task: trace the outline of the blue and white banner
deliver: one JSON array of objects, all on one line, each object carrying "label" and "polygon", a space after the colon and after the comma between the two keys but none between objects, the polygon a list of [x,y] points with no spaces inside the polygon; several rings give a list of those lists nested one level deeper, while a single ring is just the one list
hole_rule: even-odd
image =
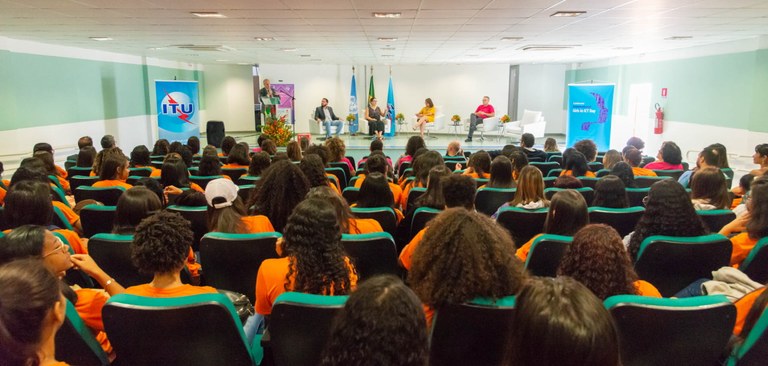
[{"label": "blue and white banner", "polygon": [[156,80],[155,85],[156,89],[157,111],[159,138],[166,139],[171,142],[177,141],[185,143],[190,136],[199,136],[200,132],[199,123],[199,106],[198,81],[168,81]]},{"label": "blue and white banner", "polygon": [[384,135],[390,137],[394,136],[396,131],[395,124],[396,110],[395,105],[394,92],[391,74],[389,80],[387,103],[386,119],[389,121],[385,127]]},{"label": "blue and white banner", "polygon": [[613,108],[614,84],[568,84],[568,117],[566,137],[566,146],[570,147],[576,142],[583,139],[592,139],[596,144],[599,151],[607,151],[610,147],[611,123]]},{"label": "blue and white banner", "polygon": [[[351,83],[351,87],[349,109],[349,114],[354,115],[354,120],[349,122],[349,130],[350,134],[354,134],[358,132],[359,126],[359,121],[358,108],[356,88],[356,83],[354,72],[352,76]],[[353,73],[355,69],[353,67]]]}]

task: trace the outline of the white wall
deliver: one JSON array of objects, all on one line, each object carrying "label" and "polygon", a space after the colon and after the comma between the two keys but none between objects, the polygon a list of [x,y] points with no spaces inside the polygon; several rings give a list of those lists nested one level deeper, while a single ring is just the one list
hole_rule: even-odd
[{"label": "white wall", "polygon": [[254,120],[253,87],[251,66],[229,65],[205,65],[203,69],[204,86],[205,90],[206,109],[201,112],[201,132],[205,131],[205,121],[210,120],[224,120],[226,131],[254,131],[255,127]]},{"label": "white wall", "polygon": [[543,112],[542,116],[547,120],[546,133],[553,133],[564,134],[566,130],[566,116],[563,101],[565,89],[565,73],[568,65],[562,64],[524,64],[519,67],[518,108],[518,119],[522,117],[525,109]]},{"label": "white wall", "polygon": [[[448,116],[456,114],[466,117],[481,103],[482,96],[488,95],[498,114],[507,114],[509,65],[398,65],[392,67],[392,74],[396,111],[410,117],[424,107],[424,98],[431,97],[436,106],[441,106],[443,110],[436,112]],[[352,65],[280,65],[260,64],[261,79],[268,78],[273,83],[295,83],[297,131],[308,132],[307,121],[324,96],[330,99],[330,105],[341,119],[348,114],[350,86],[352,71]],[[375,92],[380,106],[386,105],[389,76],[389,69],[386,65],[373,66]],[[370,67],[367,74],[363,70],[365,66],[357,66],[355,71],[361,120],[363,104],[368,92],[368,82],[370,78]],[[360,123],[363,130],[367,128],[366,123]]]}]

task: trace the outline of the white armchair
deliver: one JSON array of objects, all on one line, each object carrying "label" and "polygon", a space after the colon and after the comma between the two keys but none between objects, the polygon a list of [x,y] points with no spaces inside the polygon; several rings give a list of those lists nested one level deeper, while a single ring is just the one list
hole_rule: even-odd
[{"label": "white armchair", "polygon": [[[500,116],[496,116],[483,119],[483,123],[477,125],[477,129],[476,131],[480,133],[480,140],[483,141],[485,133],[489,132],[496,131],[500,123]],[[465,125],[468,127],[470,123],[468,117],[465,121]],[[503,128],[501,131],[503,132]]]},{"label": "white armchair", "polygon": [[[313,118],[308,119],[309,132],[314,135],[321,135],[325,136],[325,127],[324,123],[319,123]],[[344,134],[347,123],[346,121],[342,121],[343,123],[339,134]],[[331,126],[331,134],[335,134],[336,127]]]},{"label": "white armchair", "polygon": [[[442,108],[441,106],[435,106],[435,113],[434,122],[430,123],[426,123],[424,127],[427,133],[427,136],[433,138],[438,138],[429,134],[432,132],[438,132],[444,129],[445,121],[445,116],[442,112],[441,114]],[[413,119],[415,124],[418,120],[418,118],[414,116]]]},{"label": "white armchair", "polygon": [[504,123],[502,127],[502,133],[513,135],[521,135],[525,133],[532,133],[536,138],[544,137],[546,122],[543,117],[541,111],[535,111],[525,110],[521,120]]}]

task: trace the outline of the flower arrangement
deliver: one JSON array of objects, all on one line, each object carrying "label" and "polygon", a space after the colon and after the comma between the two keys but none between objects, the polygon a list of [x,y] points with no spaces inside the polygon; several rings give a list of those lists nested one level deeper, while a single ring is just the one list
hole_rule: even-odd
[{"label": "flower arrangement", "polygon": [[269,116],[266,120],[266,126],[262,129],[262,134],[274,142],[278,146],[286,146],[293,136],[292,128],[286,124],[286,116],[283,116],[276,118]]},{"label": "flower arrangement", "polygon": [[451,119],[452,122],[457,123],[461,121],[461,117],[458,115],[456,114],[452,116]]},{"label": "flower arrangement", "polygon": [[354,114],[348,114],[350,115],[346,116],[346,121],[348,122],[352,122],[356,120],[356,118]]},{"label": "flower arrangement", "polygon": [[404,115],[402,113],[398,113],[395,117],[396,120],[399,121],[403,121],[404,119]]},{"label": "flower arrangement", "polygon": [[501,122],[504,123],[510,122],[510,118],[507,114],[503,115],[500,119]]}]

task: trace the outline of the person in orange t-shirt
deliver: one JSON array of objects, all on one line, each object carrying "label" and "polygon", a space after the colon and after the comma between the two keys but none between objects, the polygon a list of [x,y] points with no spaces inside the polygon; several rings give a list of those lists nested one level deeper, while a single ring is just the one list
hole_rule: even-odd
[{"label": "person in orange t-shirt", "polygon": [[94,183],[92,187],[121,187],[125,189],[129,189],[133,186],[125,182],[129,174],[129,160],[120,154],[108,156],[102,163],[100,170],[100,180]]},{"label": "person in orange t-shirt", "polygon": [[582,195],[574,190],[563,190],[556,193],[552,198],[543,229],[543,233],[535,236],[519,248],[516,252],[516,256],[522,261],[526,261],[533,242],[542,234],[551,234],[567,236],[572,236],[583,227],[589,223],[588,206]]},{"label": "person in orange t-shirt", "polygon": [[[379,150],[370,155],[366,161],[365,168],[365,174],[360,174],[355,182],[354,187],[361,188],[363,183],[368,175],[375,173],[379,173],[387,177],[391,175],[391,167],[386,158]],[[398,185],[394,183],[388,182],[395,203],[400,202],[403,192],[402,188]]]},{"label": "person in orange t-shirt", "polygon": [[[480,150],[470,156],[467,169],[462,174],[467,175],[475,179],[489,179],[490,175],[491,159],[489,154],[483,150]],[[456,167],[457,170],[461,170],[463,168],[459,162]]]},{"label": "person in orange t-shirt", "polygon": [[657,175],[653,170],[647,169],[639,167],[642,162],[642,152],[636,149],[631,149],[625,153],[625,162],[629,163],[635,176],[645,176],[656,177]]},{"label": "person in orange t-shirt", "polygon": [[398,224],[403,217],[402,212],[395,207],[394,195],[392,194],[391,185],[383,174],[376,172],[370,174],[369,178],[363,183],[359,190],[357,203],[354,206],[362,208],[376,208],[387,207],[392,209],[395,214],[396,221]]},{"label": "person in orange t-shirt", "polygon": [[275,231],[270,221],[267,217],[262,215],[248,216],[244,205],[241,199],[238,195],[238,187],[230,180],[223,178],[219,178],[208,183],[205,192],[205,196],[208,206],[208,216],[209,230],[213,232],[236,233],[248,233],[271,232]]},{"label": "person in orange t-shirt", "polygon": [[319,198],[330,202],[336,210],[342,232],[346,234],[362,234],[376,232],[384,232],[381,226],[375,219],[370,219],[356,218],[350,209],[345,199],[328,187],[321,186],[312,188],[306,196],[308,198]]},{"label": "person in orange t-shirt", "polygon": [[227,164],[223,165],[221,169],[236,169],[241,168],[247,170],[250,164],[250,159],[248,155],[248,151],[246,146],[241,143],[234,145],[230,151],[227,157]]},{"label": "person in orange t-shirt", "polygon": [[133,262],[141,273],[154,273],[151,283],[129,287],[125,290],[126,294],[151,297],[176,297],[210,293],[215,293],[216,289],[206,286],[195,286],[181,283],[180,272],[186,266],[190,245],[193,240],[193,234],[188,221],[178,214],[165,211],[161,211],[141,221],[137,227],[131,244]]},{"label": "person in orange t-shirt", "polygon": [[575,234],[572,242],[566,249],[557,271],[557,276],[568,276],[580,282],[592,291],[599,299],[604,300],[613,295],[629,294],[656,297],[661,297],[659,291],[648,282],[640,280],[635,272],[631,261],[620,236],[612,227],[602,224],[592,224],[584,227]]},{"label": "person in orange t-shirt", "polygon": [[265,260],[259,268],[256,280],[256,300],[255,309],[257,313],[266,316],[271,314],[273,304],[278,296],[285,291],[292,291],[315,294],[334,295],[345,295],[351,292],[356,286],[358,279],[355,269],[349,258],[345,256],[341,243],[341,229],[334,206],[326,200],[315,198],[308,198],[296,206],[285,227],[283,240],[279,240],[276,249],[282,258]]},{"label": "person in orange t-shirt", "polygon": [[587,158],[585,155],[573,148],[568,148],[563,154],[563,160],[564,166],[560,176],[569,175],[577,177],[585,176],[586,177],[595,177],[594,173],[590,171]]},{"label": "person in orange t-shirt", "polygon": [[747,258],[750,252],[761,238],[768,237],[768,177],[762,176],[755,179],[752,183],[746,203],[748,211],[747,213],[737,218],[722,228],[719,233],[727,236],[741,231],[741,233],[730,238],[733,248],[730,261],[731,265],[738,268],[742,261]]}]

